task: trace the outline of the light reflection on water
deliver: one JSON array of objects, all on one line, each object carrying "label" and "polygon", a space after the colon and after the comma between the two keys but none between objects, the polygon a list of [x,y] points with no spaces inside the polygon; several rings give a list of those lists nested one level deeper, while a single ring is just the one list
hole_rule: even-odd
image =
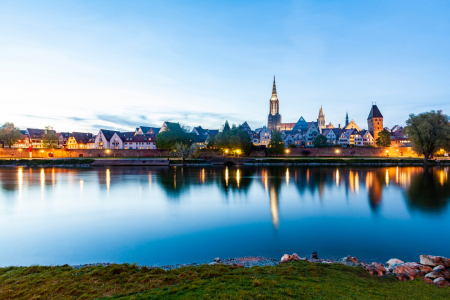
[{"label": "light reflection on water", "polygon": [[228,257],[260,255],[278,258],[285,253],[309,254],[316,250],[322,257],[339,257],[351,254],[362,259],[383,261],[395,256],[405,260],[417,261],[420,254],[427,254],[450,256],[450,241],[442,238],[442,232],[450,228],[450,196],[449,167],[423,168],[417,167],[343,168],[302,168],[292,167],[193,167],[128,168],[124,167],[84,169],[32,168],[4,168],[0,169],[0,247],[0,265],[63,264],[98,262],[137,262],[141,264],[158,264],[200,262],[219,256]]}]

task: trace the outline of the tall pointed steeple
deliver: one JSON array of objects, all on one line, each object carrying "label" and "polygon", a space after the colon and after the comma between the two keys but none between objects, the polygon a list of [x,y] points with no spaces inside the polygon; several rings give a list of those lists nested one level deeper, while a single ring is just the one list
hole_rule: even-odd
[{"label": "tall pointed steeple", "polygon": [[270,111],[268,119],[268,129],[272,131],[273,130],[280,130],[281,126],[281,116],[279,113],[279,101],[277,95],[276,87],[275,76],[274,77],[272,95],[270,99]]},{"label": "tall pointed steeple", "polygon": [[346,127],[349,123],[348,118],[348,110],[346,113],[346,120],[345,125]]},{"label": "tall pointed steeple", "polygon": [[318,124],[318,127],[320,131],[321,134],[325,128],[326,130],[325,117],[323,113],[322,104],[319,112],[319,115],[317,120]]},{"label": "tall pointed steeple", "polygon": [[273,86],[272,95],[272,99],[274,96],[277,97],[276,85],[275,78],[275,74],[274,76]]}]

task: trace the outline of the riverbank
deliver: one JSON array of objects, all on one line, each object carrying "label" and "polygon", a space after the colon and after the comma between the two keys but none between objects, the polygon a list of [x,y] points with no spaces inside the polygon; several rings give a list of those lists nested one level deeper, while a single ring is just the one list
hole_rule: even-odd
[{"label": "riverbank", "polygon": [[[439,288],[433,284],[428,284],[418,275],[412,280],[399,281],[396,276],[387,274],[378,275],[367,271],[363,263],[355,262],[353,257],[345,258],[338,262],[329,260],[298,258],[293,255],[283,257],[279,264],[274,260],[262,259],[269,264],[262,267],[258,266],[258,262],[262,258],[245,258],[226,260],[215,259],[211,264],[182,266],[166,270],[155,267],[141,267],[135,264],[100,264],[71,267],[67,265],[47,267],[41,266],[0,268],[0,299],[111,299],[157,299],[161,298],[180,299],[192,298],[199,299],[290,299],[425,299],[448,299],[450,295],[450,287]],[[387,270],[402,267],[406,269],[405,265],[391,259],[391,265],[386,266]]]},{"label": "riverbank", "polygon": [[223,157],[225,158],[203,159],[186,159],[183,164],[183,160],[174,158],[159,159],[116,159],[110,158],[88,159],[0,159],[0,166],[16,166],[39,167],[70,167],[68,166],[81,167],[98,166],[102,167],[109,166],[136,166],[140,167],[145,166],[202,166],[225,165],[274,166],[426,166],[450,165],[450,160],[430,161],[426,162],[422,159],[412,158],[359,158],[345,157],[339,158],[327,157],[319,158],[315,157],[307,158],[286,158],[288,157],[276,158],[271,157],[265,158],[241,158]]}]

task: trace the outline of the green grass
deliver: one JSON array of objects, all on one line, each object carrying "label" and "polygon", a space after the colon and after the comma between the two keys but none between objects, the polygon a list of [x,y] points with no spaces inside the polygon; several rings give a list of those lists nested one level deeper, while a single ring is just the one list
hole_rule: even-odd
[{"label": "green grass", "polygon": [[223,265],[188,267],[167,271],[159,269],[149,269],[127,264],[102,267],[86,267],[76,270],[68,266],[50,267],[33,266],[0,268],[0,299],[146,299],[448,299],[450,295],[450,288],[440,289],[433,285],[428,285],[420,278],[413,281],[401,282],[393,277],[381,278],[369,275],[363,268],[335,264],[329,265],[319,263],[315,264],[300,261],[271,267],[260,267],[246,268]]}]

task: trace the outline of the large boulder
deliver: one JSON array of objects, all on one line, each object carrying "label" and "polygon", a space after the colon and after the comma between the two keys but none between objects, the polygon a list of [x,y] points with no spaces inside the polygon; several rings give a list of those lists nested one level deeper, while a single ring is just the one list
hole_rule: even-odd
[{"label": "large boulder", "polygon": [[389,260],[385,263],[389,266],[393,265],[397,265],[404,264],[404,263],[405,262],[398,259],[394,258]]},{"label": "large boulder", "polygon": [[450,273],[447,271],[446,270],[437,272],[434,271],[425,275],[426,278],[430,278],[435,279],[441,277],[445,278],[446,279],[450,279]]},{"label": "large boulder", "polygon": [[302,259],[295,253],[293,253],[292,256],[291,256],[294,261],[299,261]]},{"label": "large boulder", "polygon": [[422,274],[426,274],[432,272],[433,272],[433,268],[432,268],[428,266],[422,265],[420,265],[419,270],[420,270]]},{"label": "large boulder", "polygon": [[413,269],[420,269],[420,267],[421,265],[415,262],[407,262],[409,263],[404,263],[404,265],[409,267]]},{"label": "large boulder", "polygon": [[441,287],[441,288],[446,286],[450,286],[450,283],[443,278],[444,277],[440,277],[436,279],[433,282],[436,286]]},{"label": "large boulder", "polygon": [[286,254],[284,255],[283,255],[280,261],[282,263],[288,262],[292,260],[293,259],[291,255]]},{"label": "large boulder", "polygon": [[393,270],[393,273],[399,280],[404,281],[409,280],[407,279],[414,280],[414,278],[418,276],[418,273],[413,269],[407,266],[403,265],[398,265],[400,266],[396,266]]},{"label": "large boulder", "polygon": [[447,269],[443,266],[441,265],[440,265],[438,266],[434,268],[433,267],[433,272],[441,272]]},{"label": "large boulder", "polygon": [[371,269],[375,270],[378,276],[385,276],[387,273],[388,272],[384,266],[378,263],[375,262],[371,264]]},{"label": "large boulder", "polygon": [[359,260],[355,257],[353,257],[349,255],[350,256],[345,257],[340,259],[339,262],[346,265],[353,266],[359,265]]},{"label": "large boulder", "polygon": [[450,259],[445,257],[428,255],[420,255],[420,263],[424,265],[433,266],[437,266],[442,265],[445,267],[450,267]]}]

